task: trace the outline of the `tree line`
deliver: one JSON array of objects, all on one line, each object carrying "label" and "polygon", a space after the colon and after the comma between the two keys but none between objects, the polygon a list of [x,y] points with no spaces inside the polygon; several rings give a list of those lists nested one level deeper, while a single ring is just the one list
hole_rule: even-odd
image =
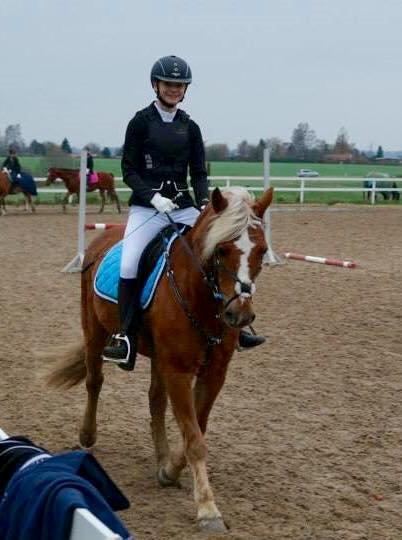
[{"label": "tree line", "polygon": [[[74,149],[66,137],[62,140],[60,144],[50,141],[39,142],[35,138],[28,144],[24,141],[20,124],[11,124],[5,128],[4,133],[0,130],[0,155],[5,155],[9,148],[13,148],[21,155],[45,157],[43,156],[71,155],[74,153],[79,153],[79,149]],[[96,143],[92,142],[88,142],[84,147],[95,155],[101,156],[105,158],[110,158],[121,154],[121,148],[114,149],[109,147],[102,147]]]},{"label": "tree line", "polygon": [[262,161],[264,149],[269,147],[271,161],[296,162],[337,162],[341,161],[345,162],[364,163],[374,159],[384,158],[384,152],[382,146],[378,146],[377,153],[359,151],[351,141],[345,128],[341,128],[334,142],[330,143],[317,137],[313,129],[311,129],[308,123],[301,122],[294,128],[290,142],[284,141],[277,137],[265,139],[261,138],[257,144],[251,144],[246,140],[240,141],[235,150],[231,150],[226,143],[206,145],[206,156],[208,161],[226,161],[230,160],[241,161]]},{"label": "tree line", "polygon": [[[241,141],[235,149],[230,149],[226,143],[206,144],[206,161],[262,161],[264,148],[268,147],[270,151],[271,161],[298,162],[337,162],[341,161],[346,162],[364,163],[373,159],[380,159],[384,157],[384,152],[382,146],[378,146],[376,153],[358,150],[350,140],[346,128],[341,128],[334,142],[330,143],[318,138],[307,122],[301,122],[294,128],[290,142],[284,141],[277,137],[262,139],[256,144],[252,144],[245,140]],[[79,149],[74,149],[66,137],[59,144],[50,141],[40,142],[34,139],[27,145],[24,140],[20,124],[7,125],[3,133],[0,127],[0,155],[5,155],[11,146],[21,155],[26,155],[47,157],[68,156],[79,152]],[[121,157],[122,148],[102,147],[96,143],[90,141],[84,146],[95,155],[106,158]]]}]

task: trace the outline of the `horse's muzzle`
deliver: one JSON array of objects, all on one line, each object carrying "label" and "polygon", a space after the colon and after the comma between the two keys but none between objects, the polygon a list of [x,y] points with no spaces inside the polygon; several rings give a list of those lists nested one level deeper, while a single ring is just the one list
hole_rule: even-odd
[{"label": "horse's muzzle", "polygon": [[223,317],[226,324],[231,327],[236,328],[240,328],[251,325],[255,318],[254,312],[250,309],[243,309],[237,310],[233,308],[235,307],[231,307],[224,311]]}]

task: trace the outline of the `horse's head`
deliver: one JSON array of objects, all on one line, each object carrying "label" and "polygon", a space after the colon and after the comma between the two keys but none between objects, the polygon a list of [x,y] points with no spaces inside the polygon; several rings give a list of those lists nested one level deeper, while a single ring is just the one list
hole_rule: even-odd
[{"label": "horse's head", "polygon": [[48,169],[48,173],[45,185],[48,186],[52,183],[56,182],[55,181],[58,177],[58,175],[55,168],[52,167]]},{"label": "horse's head", "polygon": [[217,187],[212,194],[212,199],[205,216],[200,218],[201,224],[205,222],[206,231],[201,249],[201,257],[209,273],[213,275],[214,281],[219,291],[223,296],[223,317],[226,324],[232,327],[240,328],[251,324],[255,317],[252,304],[253,296],[256,290],[255,281],[262,268],[263,257],[267,250],[262,218],[273,198],[273,188],[268,189],[257,201],[243,188],[233,188],[223,194]]}]

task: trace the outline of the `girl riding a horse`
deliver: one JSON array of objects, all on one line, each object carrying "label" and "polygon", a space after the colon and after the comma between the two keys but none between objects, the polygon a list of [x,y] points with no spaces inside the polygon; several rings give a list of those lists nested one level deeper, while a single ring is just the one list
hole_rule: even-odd
[{"label": "girl riding a horse", "polygon": [[[139,301],[140,291],[138,276],[138,266],[142,252],[151,239],[172,221],[192,226],[209,199],[208,183],[203,142],[199,126],[182,110],[176,107],[184,99],[188,86],[192,81],[192,72],[187,62],[176,56],[165,56],[156,61],[151,70],[151,83],[157,99],[147,107],[136,114],[127,127],[122,160],[123,180],[132,190],[128,220],[124,235],[118,292],[120,332],[112,336],[112,341],[104,348],[103,359],[117,363],[123,369],[131,371],[134,367],[137,349],[137,339],[141,310]],[[242,331],[239,340],[240,347],[253,347],[264,342],[265,338]],[[197,209],[190,194],[187,178],[189,168]]]},{"label": "girl riding a horse", "polygon": [[[21,166],[16,153],[15,149],[10,148],[8,153],[8,157],[3,161],[2,168],[7,170],[9,173],[11,182],[16,184],[21,177]],[[11,188],[12,191],[12,185]]]}]

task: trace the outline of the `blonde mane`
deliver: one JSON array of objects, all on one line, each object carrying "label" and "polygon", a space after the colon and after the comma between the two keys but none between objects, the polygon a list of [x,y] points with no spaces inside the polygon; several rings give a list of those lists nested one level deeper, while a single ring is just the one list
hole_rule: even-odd
[{"label": "blonde mane", "polygon": [[211,219],[205,239],[201,255],[202,260],[207,260],[212,254],[218,244],[222,242],[230,241],[238,237],[250,226],[261,226],[262,221],[255,216],[252,207],[255,197],[242,187],[233,187],[222,192],[223,196],[227,199],[228,203],[227,208],[222,213],[214,215]]}]

